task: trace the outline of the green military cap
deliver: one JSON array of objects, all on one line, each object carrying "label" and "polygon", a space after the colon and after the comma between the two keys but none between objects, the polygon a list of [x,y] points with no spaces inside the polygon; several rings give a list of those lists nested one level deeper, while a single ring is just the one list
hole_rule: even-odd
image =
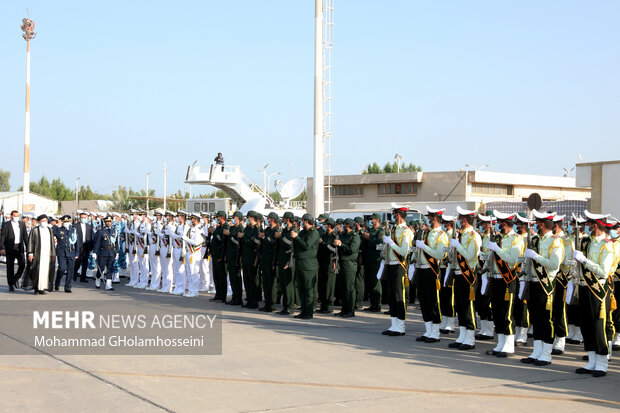
[{"label": "green military cap", "polygon": [[323,213],[318,216],[317,220],[326,220],[328,217],[328,215]]},{"label": "green military cap", "polygon": [[356,223],[364,223],[364,221],[363,217],[359,216],[357,216],[352,220]]},{"label": "green military cap", "polygon": [[338,225],[344,223],[344,220],[342,218],[338,218],[336,221],[337,226]]},{"label": "green military cap", "polygon": [[371,217],[371,218],[380,220],[381,222],[382,218],[382,215],[379,213],[373,213]]},{"label": "green military cap", "polygon": [[232,216],[235,217],[243,218],[244,216],[242,215],[244,214],[239,211],[235,211]]},{"label": "green military cap", "polygon": [[310,222],[310,223],[314,223],[314,218],[311,214],[307,213],[302,216],[302,220],[306,220]]},{"label": "green military cap", "polygon": [[355,224],[355,220],[350,218],[348,218],[344,220],[344,224],[347,225],[351,226],[352,228]]},{"label": "green military cap", "polygon": [[216,213],[216,217],[226,217],[226,212],[221,210]]},{"label": "green military cap", "polygon": [[263,219],[264,221],[264,216],[260,213],[257,212],[256,215],[257,215],[257,219],[262,221]]},{"label": "green military cap", "polygon": [[334,227],[336,223],[335,222],[333,218],[327,218],[324,223],[326,225],[328,225]]},{"label": "green military cap", "polygon": [[246,217],[258,218],[258,215],[255,211],[251,210],[247,212]]},{"label": "green military cap", "polygon": [[294,217],[293,213],[289,211],[288,211],[283,214],[283,218],[289,219],[293,219]]},{"label": "green military cap", "polygon": [[267,217],[272,219],[277,220],[279,218],[277,214],[278,213],[276,213],[272,211],[272,212],[269,213]]}]

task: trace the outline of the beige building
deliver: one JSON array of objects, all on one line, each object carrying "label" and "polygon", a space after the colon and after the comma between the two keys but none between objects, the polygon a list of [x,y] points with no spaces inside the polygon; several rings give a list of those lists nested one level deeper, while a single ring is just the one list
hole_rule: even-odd
[{"label": "beige building", "polygon": [[[575,178],[480,171],[449,171],[445,172],[423,172],[380,174],[340,175],[331,177],[331,210],[362,209],[379,209],[388,208],[391,202],[407,204],[414,208],[423,209],[425,205],[459,205],[463,207],[473,209],[492,202],[519,202],[526,201],[529,195],[535,192],[539,194],[543,201],[563,201],[567,200],[586,201],[590,196],[590,188],[576,186]],[[309,177],[307,183],[308,193],[312,193],[313,179]],[[308,210],[314,214],[314,207],[309,199]],[[326,187],[325,200],[329,199]]]},{"label": "beige building", "polygon": [[609,213],[616,218],[620,218],[620,191],[618,191],[618,179],[620,176],[620,160],[614,161],[606,161],[586,163],[580,163],[576,165],[576,178],[578,186],[591,187],[591,199],[589,207],[590,211],[594,213]]}]

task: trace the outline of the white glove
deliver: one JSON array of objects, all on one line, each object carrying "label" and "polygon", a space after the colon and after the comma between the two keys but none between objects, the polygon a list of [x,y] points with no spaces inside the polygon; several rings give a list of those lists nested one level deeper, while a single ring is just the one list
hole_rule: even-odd
[{"label": "white glove", "polygon": [[488,277],[485,275],[482,276],[481,294],[484,295],[488,286]]},{"label": "white glove", "polygon": [[574,282],[575,281],[571,279],[568,284],[566,290],[566,301],[565,299],[566,304],[570,304],[573,296],[575,287]]},{"label": "white glove", "polygon": [[410,281],[412,281],[414,276],[415,270],[415,265],[412,261],[412,263],[410,263],[408,271],[408,277]]},{"label": "white glove", "polygon": [[453,238],[453,239],[450,240],[450,246],[454,248],[458,248],[461,244],[458,239]]},{"label": "white glove", "polygon": [[530,249],[526,249],[524,255],[526,257],[531,259],[535,259],[539,256],[535,251]]},{"label": "white glove", "polygon": [[97,254],[95,253],[92,254],[94,260],[97,260]]},{"label": "white glove", "polygon": [[118,260],[119,256],[119,255],[117,252],[115,255],[115,260]]},{"label": "white glove", "polygon": [[490,242],[488,247],[490,251],[496,252],[500,250],[500,248],[498,244],[494,242]]},{"label": "white glove", "polygon": [[378,271],[376,277],[379,281],[380,280],[383,273],[384,268],[385,264],[385,261],[381,261],[381,263]]},{"label": "white glove", "polygon": [[422,240],[416,240],[415,244],[417,248],[424,249],[426,245]]},{"label": "white glove", "polygon": [[183,236],[182,239],[187,242],[190,243],[193,241],[188,237],[186,236]]},{"label": "white glove", "polygon": [[383,238],[383,242],[386,244],[390,245],[390,246],[394,245],[394,241],[388,236],[384,236]]},{"label": "white glove", "polygon": [[447,282],[452,268],[448,267],[445,274],[443,286],[445,287],[447,286]]},{"label": "white glove", "polygon": [[522,299],[523,294],[525,289],[525,285],[526,281],[520,281],[519,284],[519,296],[518,294],[519,299]]},{"label": "white glove", "polygon": [[578,251],[574,251],[573,256],[573,258],[581,263],[584,263],[586,260],[586,258],[582,251],[576,250]]}]

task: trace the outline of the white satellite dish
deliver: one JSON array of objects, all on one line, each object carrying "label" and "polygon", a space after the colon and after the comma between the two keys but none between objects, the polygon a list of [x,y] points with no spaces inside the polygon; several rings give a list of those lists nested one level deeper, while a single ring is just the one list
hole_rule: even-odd
[{"label": "white satellite dish", "polygon": [[304,180],[299,178],[297,178],[289,181],[284,184],[279,190],[280,194],[284,200],[290,200],[295,198],[299,196],[303,191],[305,187]]}]

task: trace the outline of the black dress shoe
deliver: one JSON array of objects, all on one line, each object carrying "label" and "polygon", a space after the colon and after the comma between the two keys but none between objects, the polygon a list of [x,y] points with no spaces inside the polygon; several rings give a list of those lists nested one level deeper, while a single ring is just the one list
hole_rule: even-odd
[{"label": "black dress shoe", "polygon": [[303,318],[305,315],[302,313],[295,315],[294,318],[299,319]]},{"label": "black dress shoe", "polygon": [[334,313],[334,316],[342,316],[344,313],[341,311],[337,313]]},{"label": "black dress shoe", "polygon": [[388,336],[396,337],[399,336],[404,336],[405,334],[405,332],[403,332],[389,331]]},{"label": "black dress shoe", "polygon": [[59,286],[55,286],[54,290],[57,291],[59,291]]},{"label": "black dress shoe", "polygon": [[535,364],[537,360],[533,358],[529,357],[525,357],[527,358],[523,358],[520,360],[522,363],[529,364]]},{"label": "black dress shoe", "polygon": [[488,355],[494,355],[494,356],[498,354],[499,352],[492,349],[491,350],[487,350],[486,353]]},{"label": "black dress shoe", "polygon": [[332,312],[332,310],[324,309],[320,309],[316,311],[317,313],[322,314],[331,314]]},{"label": "black dress shoe", "polygon": [[271,307],[264,307],[260,310],[268,313],[270,313],[274,312],[274,309]]},{"label": "black dress shoe", "polygon": [[578,374],[592,374],[593,372],[592,370],[581,367],[579,368],[578,368],[574,371]]},{"label": "black dress shoe", "polygon": [[503,352],[499,351],[501,352],[496,352],[495,356],[499,358],[506,358],[508,357],[510,353]]},{"label": "black dress shoe", "polygon": [[607,372],[598,370],[593,370],[592,375],[594,377],[601,377],[606,376]]},{"label": "black dress shoe", "polygon": [[415,339],[415,340],[419,342],[423,342],[426,341],[427,337],[423,335],[424,336],[420,336]]},{"label": "black dress shoe", "polygon": [[9,290],[10,292],[14,292],[15,290],[15,289],[13,285],[9,285]]},{"label": "black dress shoe", "polygon": [[284,309],[280,311],[276,314],[283,315],[292,315],[290,314],[292,313],[287,310]]},{"label": "black dress shoe", "polygon": [[430,338],[426,338],[425,343],[436,343],[440,341],[441,340],[436,338],[432,338],[428,337]]},{"label": "black dress shoe", "polygon": [[355,314],[353,312],[350,312],[342,314],[342,317],[345,318],[350,318],[355,316]]},{"label": "black dress shoe", "polygon": [[392,330],[384,330],[383,332],[382,330],[382,335],[389,335],[391,331]]},{"label": "black dress shoe", "polygon": [[89,280],[85,278],[81,278],[80,281],[82,283],[87,283]]},{"label": "black dress shoe", "polygon": [[537,366],[546,366],[551,364],[551,361],[548,361],[536,360],[534,364]]},{"label": "black dress shoe", "polygon": [[476,334],[475,337],[476,340],[490,340],[494,338],[491,336],[484,335],[480,334]]},{"label": "black dress shoe", "polygon": [[557,349],[552,349],[552,350],[551,354],[554,355],[561,355],[565,352],[564,351]]},{"label": "black dress shoe", "polygon": [[440,329],[440,331],[439,329],[440,333],[445,334],[449,334],[453,332],[453,330],[445,329]]},{"label": "black dress shoe", "polygon": [[245,308],[252,309],[258,309],[258,304],[252,304],[250,305],[249,305]]},{"label": "black dress shoe", "polygon": [[313,315],[305,315],[301,317],[299,318],[303,320],[313,319]]},{"label": "black dress shoe", "polygon": [[450,343],[448,346],[448,348],[459,348],[462,344],[463,343],[459,343],[455,341],[455,342]]},{"label": "black dress shoe", "polygon": [[39,290],[38,293],[40,295],[45,295],[46,293],[46,291],[44,290]]},{"label": "black dress shoe", "polygon": [[458,347],[458,351],[459,350],[465,351],[470,350],[475,348],[475,345],[462,344]]},{"label": "black dress shoe", "polygon": [[65,293],[72,293],[72,290],[70,289],[65,289]]},{"label": "black dress shoe", "polygon": [[367,309],[367,310],[374,313],[378,313],[381,312],[381,307],[372,307],[372,306]]}]

